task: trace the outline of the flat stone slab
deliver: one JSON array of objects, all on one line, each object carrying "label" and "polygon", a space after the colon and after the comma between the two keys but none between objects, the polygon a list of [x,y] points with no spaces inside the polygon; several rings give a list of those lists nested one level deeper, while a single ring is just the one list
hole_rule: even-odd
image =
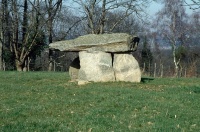
[{"label": "flat stone slab", "polygon": [[94,51],[113,52],[122,52],[135,51],[139,42],[139,38],[135,36],[132,36],[128,34],[124,33],[114,33],[110,34],[98,34],[100,35],[92,34],[84,35],[72,40],[67,40],[55,42],[50,44],[50,49],[56,49],[62,51]]}]

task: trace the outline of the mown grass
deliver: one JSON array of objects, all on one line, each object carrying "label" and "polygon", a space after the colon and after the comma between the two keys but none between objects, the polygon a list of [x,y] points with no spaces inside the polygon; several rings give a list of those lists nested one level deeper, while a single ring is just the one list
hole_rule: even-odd
[{"label": "mown grass", "polygon": [[67,73],[39,72],[0,72],[0,131],[10,132],[13,131],[67,131],[71,132],[80,131],[87,132],[120,131],[124,132],[127,131],[142,132],[151,131],[156,132],[187,131],[200,131],[200,78],[178,78],[180,79],[171,78],[155,79],[143,78],[141,83],[109,82],[111,83],[93,83],[82,86],[79,86],[75,83],[68,82],[69,80]]}]

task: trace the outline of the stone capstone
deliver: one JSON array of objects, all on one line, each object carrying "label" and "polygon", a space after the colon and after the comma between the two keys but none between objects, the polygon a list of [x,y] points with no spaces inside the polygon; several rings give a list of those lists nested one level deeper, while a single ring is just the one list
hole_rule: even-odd
[{"label": "stone capstone", "polygon": [[95,35],[97,34],[92,34],[81,36],[75,39],[71,40],[67,40],[55,42],[50,44],[50,49],[57,49],[61,51],[93,51],[112,52],[122,52],[135,51],[137,48],[139,42],[139,38],[135,36],[130,35],[125,33],[115,33],[111,34],[103,34]]},{"label": "stone capstone", "polygon": [[115,73],[116,81],[120,81],[133,82],[140,82],[141,80],[141,71],[139,65],[137,61],[132,55],[133,54],[115,54],[114,57],[113,68]]},{"label": "stone capstone", "polygon": [[112,58],[110,53],[107,53],[99,51],[97,52],[98,51],[93,52],[84,51],[80,52],[79,51],[80,64],[80,68],[78,78],[81,81],[87,81],[100,82],[115,81],[114,71],[112,67]]}]

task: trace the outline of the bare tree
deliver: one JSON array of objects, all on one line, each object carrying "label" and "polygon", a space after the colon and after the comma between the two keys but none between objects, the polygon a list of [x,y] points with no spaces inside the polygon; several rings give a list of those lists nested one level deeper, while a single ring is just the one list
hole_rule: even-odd
[{"label": "bare tree", "polygon": [[[62,4],[62,0],[45,0],[45,4],[47,11],[47,32],[48,40],[48,44],[53,42],[53,22],[58,11],[61,8]],[[49,71],[51,71],[53,67],[53,51],[51,50],[49,50]]]},{"label": "bare tree", "polygon": [[[43,40],[38,40],[41,39],[45,39],[41,36],[44,35],[45,29],[46,26],[47,28],[48,38],[49,42],[52,42],[52,27],[53,21],[57,12],[61,6],[62,2],[62,0],[25,0],[21,1],[17,0],[2,0],[1,3],[2,12],[1,23],[2,21],[1,28],[2,26],[1,35],[1,41],[3,44],[3,46],[8,48],[13,54],[15,58],[15,65],[17,70],[20,71],[26,70],[28,66],[28,62],[30,62],[30,56],[33,52],[35,50],[39,47],[40,47]],[[46,8],[43,7],[46,5]]]},{"label": "bare tree", "polygon": [[175,76],[178,76],[179,68],[180,66],[181,56],[177,56],[177,53],[178,47],[183,46],[184,46],[185,40],[186,37],[185,37],[188,30],[186,25],[185,25],[187,21],[184,7],[180,5],[184,4],[183,3],[183,0],[164,0],[163,3],[164,5],[162,10],[158,12],[157,21],[157,27],[159,32],[163,35],[164,39],[168,41],[170,43],[172,51],[174,66]]},{"label": "bare tree", "polygon": [[10,1],[11,0],[2,0],[1,3],[1,13],[0,11],[1,15],[1,19],[0,23],[1,21],[0,38],[1,43],[0,46],[1,44],[0,48],[1,52],[0,50],[0,67],[1,67],[0,69],[2,69],[2,65],[4,65],[3,62],[4,64],[3,55],[3,49],[5,49],[5,47],[9,47],[10,45],[11,36],[9,26],[10,28],[9,21],[9,16],[8,5]]},{"label": "bare tree", "polygon": [[57,15],[54,21],[53,30],[53,41],[57,41],[67,39],[71,39],[75,38],[84,34],[84,31],[82,27],[83,23],[83,20],[85,20],[85,18],[80,16],[78,16],[72,11],[67,7],[64,5],[63,4],[62,9]]},{"label": "bare tree", "polygon": [[191,14],[190,19],[190,27],[191,25],[190,35],[187,37],[189,37],[191,42],[195,44],[196,44],[200,43],[199,39],[200,33],[200,11],[198,12],[193,12],[195,13]]},{"label": "bare tree", "polygon": [[190,27],[190,31],[188,35],[189,42],[190,42],[189,46],[189,50],[187,54],[187,58],[185,64],[186,65],[187,65],[185,69],[187,70],[185,70],[187,74],[184,75],[187,76],[185,75],[190,76],[197,76],[198,73],[199,63],[198,64],[200,55],[199,53],[200,45],[199,46],[200,42],[199,38],[200,34],[200,12],[194,12],[194,13],[190,15],[189,19],[190,25],[189,23]]},{"label": "bare tree", "polygon": [[2,53],[3,55],[2,49],[3,51],[2,47],[3,47],[1,40],[0,42],[0,71],[4,70],[3,69],[3,60]]},{"label": "bare tree", "polygon": [[[11,18],[12,22],[12,39],[11,52],[13,52],[15,56],[15,60],[16,66],[17,71],[21,71],[26,70],[26,59],[28,59],[28,57],[34,45],[36,45],[36,38],[40,35],[39,32],[39,25],[38,16],[36,16],[40,14],[36,13],[34,17],[32,16],[30,11],[27,9],[29,9],[28,4],[28,0],[24,0],[23,3],[23,12],[21,12],[21,9],[19,5],[21,4],[20,2],[16,0],[12,0],[11,3],[11,8],[12,14]],[[21,18],[20,16],[22,13],[23,17]],[[20,28],[21,26],[21,30]]]},{"label": "bare tree", "polygon": [[143,12],[143,8],[148,2],[148,0],[73,0],[76,2],[83,8],[84,12],[87,17],[87,19],[88,33],[99,34],[101,34],[105,32],[105,27],[105,26],[108,21],[108,13],[111,12],[115,12],[120,10],[121,14],[117,21],[113,21],[112,24],[112,28],[111,26],[109,30],[108,28],[106,32],[111,32],[115,29],[117,25],[121,23],[124,19],[133,14],[141,15]]},{"label": "bare tree", "polygon": [[[107,22],[105,26],[105,30],[109,31],[109,30],[113,32],[123,32],[131,34],[138,34],[138,32],[143,32],[145,30],[144,27],[144,23],[141,24],[140,22],[142,21],[138,20],[134,14],[132,14],[122,20],[119,21],[121,21],[120,24],[114,25],[113,25],[114,23],[112,22],[116,22],[121,18],[122,18],[121,12],[119,11],[120,12],[111,13],[107,14],[108,17]],[[140,35],[141,36],[144,34]]]},{"label": "bare tree", "polygon": [[3,68],[3,56],[2,58],[3,52],[3,30],[2,32],[3,27],[2,24],[3,26],[3,21],[2,16],[3,18],[3,12],[4,10],[2,8],[4,4],[2,0],[1,5],[1,10],[0,14],[1,18],[0,25],[1,25],[0,32],[0,72]]},{"label": "bare tree", "polygon": [[53,22],[55,18],[55,16],[56,16],[59,9],[61,8],[62,4],[62,0],[45,0],[45,4],[47,11],[47,16],[48,14],[47,19],[48,19],[47,23],[47,27],[48,39],[49,43],[52,43],[53,41]]},{"label": "bare tree", "polygon": [[195,9],[200,9],[200,0],[191,0],[189,4],[187,0],[185,0],[183,1],[187,4],[185,5],[190,7],[190,9],[197,10]]}]

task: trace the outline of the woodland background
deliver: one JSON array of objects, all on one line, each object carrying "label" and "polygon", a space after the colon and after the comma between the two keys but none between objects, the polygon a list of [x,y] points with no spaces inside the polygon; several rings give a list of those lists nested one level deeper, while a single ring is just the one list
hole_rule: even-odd
[{"label": "woodland background", "polygon": [[[146,9],[151,5],[151,0],[0,0],[1,3],[0,8],[0,70],[35,71],[68,71],[69,64],[79,55],[75,52],[62,52],[49,50],[48,45],[53,42],[61,40],[67,40],[76,38],[82,35],[91,34],[116,33],[121,32],[139,36],[141,40],[137,51],[133,53],[134,57],[138,60],[142,71],[144,75],[158,77],[170,77],[174,76],[179,77],[200,77],[200,9],[200,0],[190,0],[190,2],[182,0],[162,0],[158,2],[163,5],[153,17],[149,15]],[[188,14],[185,7],[189,7],[192,12]]]}]

